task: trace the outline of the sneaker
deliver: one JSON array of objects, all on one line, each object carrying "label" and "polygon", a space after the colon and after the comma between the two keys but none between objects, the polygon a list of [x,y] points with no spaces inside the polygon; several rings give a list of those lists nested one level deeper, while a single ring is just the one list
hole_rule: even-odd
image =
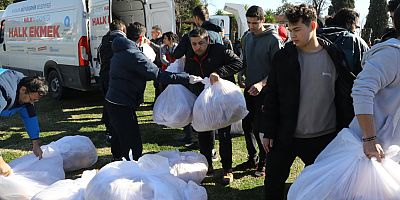
[{"label": "sneaker", "polygon": [[252,160],[247,160],[247,161],[240,164],[234,167],[234,170],[241,171],[245,171],[250,170],[257,169],[258,163],[256,163]]},{"label": "sneaker", "polygon": [[195,141],[195,142],[188,143],[184,145],[185,147],[186,148],[191,150],[195,150],[199,148],[198,144],[199,143]]},{"label": "sneaker", "polygon": [[228,185],[233,182],[234,177],[233,176],[232,170],[225,171],[225,169],[223,175],[222,180],[222,184],[224,185]]},{"label": "sneaker", "polygon": [[212,161],[218,161],[219,159],[219,158],[215,149],[213,149],[212,152]]},{"label": "sneaker", "polygon": [[264,177],[265,175],[265,167],[259,167],[255,172],[254,176],[255,175],[257,177]]}]

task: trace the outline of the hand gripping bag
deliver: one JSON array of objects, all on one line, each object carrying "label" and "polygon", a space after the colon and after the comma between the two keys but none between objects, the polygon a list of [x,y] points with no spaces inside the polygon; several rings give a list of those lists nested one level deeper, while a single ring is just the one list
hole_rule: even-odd
[{"label": "hand gripping bag", "polygon": [[391,158],[397,155],[400,150],[399,146],[393,145],[385,149],[386,156],[381,163],[377,162],[376,158],[368,159],[363,152],[363,145],[360,137],[349,129],[343,129],[338,135],[321,153],[317,158],[314,164],[306,167],[290,188],[288,195],[288,200],[308,200],[335,199],[370,200],[396,200],[400,199],[400,165],[392,160]]},{"label": "hand gripping bag", "polygon": [[231,82],[223,79],[221,79],[212,85],[210,85],[209,78],[204,78],[203,83],[205,84],[205,88],[196,100],[193,110],[193,119],[192,126],[196,131],[201,132],[220,129],[228,126],[244,118],[248,113],[246,107],[246,103],[242,92],[238,86]]},{"label": "hand gripping bag", "polygon": [[29,154],[17,159],[16,159],[9,163],[14,172],[13,174],[8,177],[0,176],[0,199],[5,200],[26,200],[31,199],[34,195],[55,182],[61,180],[65,178],[65,174],[63,168],[63,163],[62,158],[59,153],[55,151],[49,147],[42,146],[43,153],[43,157],[40,161],[34,154]]}]

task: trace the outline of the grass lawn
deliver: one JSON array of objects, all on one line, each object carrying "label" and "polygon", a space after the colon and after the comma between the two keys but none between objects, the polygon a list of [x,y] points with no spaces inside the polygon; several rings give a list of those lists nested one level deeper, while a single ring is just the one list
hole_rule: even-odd
[{"label": "grass lawn", "polygon": [[[41,138],[42,144],[47,144],[68,135],[82,135],[90,137],[97,149],[99,157],[98,162],[91,168],[98,169],[110,162],[112,157],[109,146],[106,145],[104,133],[105,127],[101,122],[102,100],[101,92],[74,92],[73,96],[61,101],[54,100],[47,97],[42,100],[36,105],[41,127]],[[143,140],[144,148],[144,153],[156,152],[164,150],[169,150],[178,149],[185,152],[187,150],[179,145],[178,139],[183,136],[183,129],[171,129],[152,123],[152,111],[150,105],[153,100],[154,94],[154,89],[151,82],[148,82],[145,98],[145,105],[141,107],[137,113]],[[263,178],[252,177],[253,171],[244,172],[238,171],[234,172],[234,182],[228,187],[222,186],[219,182],[219,175],[223,170],[217,170],[214,178],[207,178],[204,182],[204,186],[207,190],[209,199],[263,199]],[[9,118],[0,118],[0,151],[3,152],[3,156],[7,162],[26,154],[30,153],[31,147],[31,143],[23,127],[22,122],[17,115]],[[245,146],[245,141],[243,136],[234,136],[233,141],[233,167],[247,160],[247,152]],[[297,159],[293,165],[291,170],[291,174],[287,181],[288,183],[292,182],[303,168],[303,163]],[[78,178],[83,170],[66,174],[68,178]],[[214,169],[220,169],[221,165],[219,161],[214,162]],[[218,140],[216,143],[216,149],[218,149]]]}]

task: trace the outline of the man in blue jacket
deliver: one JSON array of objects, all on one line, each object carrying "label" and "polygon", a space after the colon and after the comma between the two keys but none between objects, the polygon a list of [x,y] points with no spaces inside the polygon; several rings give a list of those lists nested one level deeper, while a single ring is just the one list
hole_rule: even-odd
[{"label": "man in blue jacket", "polygon": [[196,79],[201,81],[201,78],[183,73],[181,74],[177,73],[163,72],[144,55],[138,47],[137,43],[146,39],[144,38],[145,28],[137,23],[135,24],[130,24],[127,29],[127,36],[122,31],[113,41],[112,48],[114,53],[111,61],[109,87],[106,96],[106,108],[109,115],[113,132],[113,136],[111,141],[112,145],[111,149],[114,160],[119,160],[123,157],[130,161],[129,151],[132,150],[133,159],[138,160],[142,154],[142,142],[138,124],[137,117],[135,112],[142,102],[147,81],[152,80],[156,80],[163,84],[182,84],[195,83]]},{"label": "man in blue jacket", "polygon": [[[34,103],[44,96],[48,94],[48,87],[44,79],[40,77],[26,77],[21,73],[14,71],[0,68],[0,116],[11,116],[17,113],[19,113],[24,123],[27,132],[32,142],[33,148],[33,152],[40,160],[42,157],[42,150],[40,149],[39,136],[40,131],[39,126],[38,119],[35,112]],[[0,155],[0,174],[8,175],[10,171]]]}]

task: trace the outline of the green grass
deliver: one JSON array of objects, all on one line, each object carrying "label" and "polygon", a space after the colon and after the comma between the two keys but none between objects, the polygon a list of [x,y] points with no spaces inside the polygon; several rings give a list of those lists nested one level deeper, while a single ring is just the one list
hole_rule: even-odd
[{"label": "green grass", "polygon": [[[97,149],[99,157],[98,161],[91,169],[99,169],[103,166],[111,161],[112,156],[109,148],[105,143],[104,137],[105,127],[101,122],[102,100],[101,92],[74,92],[73,96],[61,101],[54,100],[47,97],[42,100],[36,105],[41,127],[41,137],[42,144],[47,144],[68,135],[82,135],[90,137]],[[166,150],[178,149],[182,151],[187,151],[179,145],[178,139],[183,136],[183,129],[171,129],[152,123],[152,111],[150,106],[154,97],[154,89],[150,81],[145,94],[145,104],[141,107],[137,113],[143,140],[144,149],[144,153],[155,152]],[[221,170],[217,170],[214,178],[207,178],[204,182],[204,186],[207,190],[209,199],[263,199],[263,182],[264,178],[258,178],[251,176],[255,171],[241,172],[243,171],[234,172],[234,182],[229,186],[222,186],[219,181]],[[9,118],[0,118],[0,151],[3,152],[3,156],[7,162],[31,152],[31,143],[24,129],[21,119],[17,115]],[[235,136],[233,139],[233,167],[247,160],[247,152],[245,146],[245,141],[243,136]],[[299,173],[303,168],[303,163],[297,159],[292,167],[291,173],[287,181],[289,183],[293,182]],[[78,178],[83,170],[66,174],[68,178]],[[220,169],[221,165],[219,161],[214,163],[214,169]],[[218,140],[216,143],[216,149],[218,149]]]}]

